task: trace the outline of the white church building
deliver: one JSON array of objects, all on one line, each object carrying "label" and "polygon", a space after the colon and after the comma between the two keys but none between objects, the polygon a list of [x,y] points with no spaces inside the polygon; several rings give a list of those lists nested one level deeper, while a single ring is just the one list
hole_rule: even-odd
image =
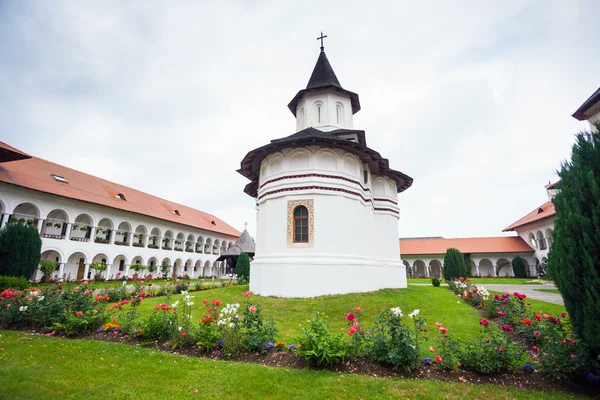
[{"label": "white church building", "polygon": [[255,199],[257,212],[256,254],[251,266],[250,289],[256,294],[286,297],[312,297],[320,295],[371,291],[383,288],[406,288],[406,274],[398,250],[398,221],[399,217],[398,194],[412,186],[412,178],[390,167],[388,160],[367,146],[365,131],[353,128],[353,115],[360,110],[359,95],[342,88],[322,48],[306,88],[299,91],[287,106],[296,119],[296,133],[279,139],[251,151],[243,158],[239,172],[251,181],[245,188],[245,192]]},{"label": "white church building", "polygon": [[[27,154],[0,141],[0,227],[14,222],[35,226],[42,238],[41,261],[55,261],[57,265],[56,275],[59,279],[72,280],[89,279],[93,274],[88,265],[97,262],[106,263],[105,277],[114,279],[134,275],[129,267],[133,264],[161,266],[164,262],[172,266],[171,272],[173,276],[212,277],[224,274],[226,265],[216,259],[240,237],[240,232],[213,215],[188,207],[51,162]],[[42,273],[38,271],[35,278],[40,279]]]}]

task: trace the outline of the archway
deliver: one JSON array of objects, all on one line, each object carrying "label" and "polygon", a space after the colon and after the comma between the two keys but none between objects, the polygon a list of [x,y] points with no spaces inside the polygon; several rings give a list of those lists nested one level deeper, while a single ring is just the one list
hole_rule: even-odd
[{"label": "archway", "polygon": [[38,222],[40,217],[40,212],[37,206],[31,203],[21,203],[14,209],[12,214],[9,218],[8,223],[13,224],[19,223],[32,226],[37,227]]},{"label": "archway", "polygon": [[440,261],[436,259],[432,260],[431,259],[430,266],[430,276],[442,276],[442,265]]},{"label": "archway", "polygon": [[479,261],[479,276],[494,276],[494,267],[492,263],[489,259],[485,258]]},{"label": "archway", "polygon": [[72,226],[70,239],[76,241],[89,242],[91,237],[93,226],[93,221],[91,217],[87,214],[80,214],[76,217]]},{"label": "archway", "polygon": [[188,252],[193,252],[196,250],[194,249],[195,237],[191,234],[189,234],[186,240],[185,247],[185,251]]},{"label": "archway", "polygon": [[173,243],[174,239],[172,230],[167,230],[165,233],[164,237],[162,240],[162,248],[165,250],[172,250],[173,248]]},{"label": "archway", "polygon": [[513,275],[512,266],[510,262],[510,261],[505,258],[501,258],[497,260],[496,266],[497,276],[511,276]]},{"label": "archway", "polygon": [[114,243],[118,245],[129,245],[129,242],[132,229],[131,225],[127,222],[126,223],[125,221],[120,223],[116,232],[115,233],[115,238]]},{"label": "archway", "polygon": [[198,253],[203,253],[204,251],[204,240],[202,236],[198,236],[197,241],[196,239],[195,252]]},{"label": "archway", "polygon": [[112,233],[114,226],[113,221],[108,218],[104,218],[99,221],[96,231],[95,243],[101,243],[108,244],[110,241]]},{"label": "archway", "polygon": [[173,266],[173,277],[180,277],[184,274],[182,272],[183,270],[183,261],[179,258],[177,258],[174,263]]},{"label": "archway", "polygon": [[547,230],[546,228],[545,234],[548,248],[551,249],[553,241],[553,230],[549,228]]},{"label": "archway", "polygon": [[[158,272],[162,277],[167,278],[170,276],[171,272],[173,269],[171,263],[171,261],[169,257],[165,257],[161,262],[161,263],[158,268]],[[169,267],[166,271],[162,272],[162,266],[164,265],[168,265]]]},{"label": "archway", "polygon": [[147,229],[145,225],[138,225],[135,230],[133,237],[132,245],[135,247],[145,247],[146,243],[145,244],[145,240],[147,233]]},{"label": "archway", "polygon": [[41,233],[42,237],[47,238],[60,239],[64,239],[67,232],[68,225],[69,219],[67,214],[64,210],[60,209],[53,209],[47,216],[42,226]]},{"label": "archway", "polygon": [[206,260],[204,266],[203,277],[209,277],[211,276],[211,272],[210,261],[208,260]]},{"label": "archway", "polygon": [[159,247],[159,243],[161,243],[161,230],[158,228],[153,228],[151,232],[150,236],[148,239],[148,243],[147,247],[149,248],[158,249]]},{"label": "archway", "polygon": [[160,274],[160,270],[157,257],[153,256],[151,257],[150,257],[148,261],[148,266],[150,270],[150,268],[154,268],[156,269],[152,272],[148,270],[146,273],[147,275],[151,275],[152,277],[156,277]]},{"label": "archway", "polygon": [[197,260],[194,266],[194,275],[195,277],[199,277],[203,276],[203,271],[202,262],[201,260]]},{"label": "archway", "polygon": [[[40,256],[40,261],[51,261],[56,263],[56,268],[54,273],[52,276],[53,279],[64,279],[65,277],[64,272],[60,270],[62,269],[61,263],[63,263],[64,259],[61,253],[54,249],[49,249],[42,252]],[[34,274],[33,279],[37,281],[37,280],[41,279],[43,275],[39,268]]]},{"label": "archway", "polygon": [[183,275],[187,275],[189,277],[193,278],[194,276],[194,272],[193,263],[191,259],[187,259],[185,263],[183,269]]},{"label": "archway", "polygon": [[536,235],[539,249],[541,250],[545,250],[547,248],[545,239],[542,232],[541,231],[537,231]]},{"label": "archway", "polygon": [[205,248],[204,250],[205,254],[211,254],[212,242],[211,238],[207,238],[205,244]]},{"label": "archway", "polygon": [[127,276],[127,270],[128,260],[126,256],[121,254],[114,258],[112,264],[111,273],[116,279],[120,279]]},{"label": "archway", "polygon": [[416,260],[413,264],[413,276],[418,276],[423,277],[427,276],[426,267],[424,261],[420,260]]},{"label": "archway", "polygon": [[[64,268],[65,274],[69,277],[78,281],[89,279],[89,270],[85,267],[89,261],[87,255],[81,251],[76,251],[69,256],[66,263]],[[87,269],[87,275],[85,274]]]}]

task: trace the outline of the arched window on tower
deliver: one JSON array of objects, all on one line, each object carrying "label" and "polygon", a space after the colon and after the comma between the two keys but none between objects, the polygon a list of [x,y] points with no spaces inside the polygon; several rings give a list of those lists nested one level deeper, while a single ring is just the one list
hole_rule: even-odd
[{"label": "arched window on tower", "polygon": [[298,206],[293,210],[294,226],[294,243],[309,243],[309,235],[308,230],[309,224],[308,217],[309,219],[308,209],[304,206]]},{"label": "arched window on tower", "polygon": [[336,106],[336,116],[337,124],[339,125],[343,124],[343,105],[339,103],[337,103]]},{"label": "arched window on tower", "polygon": [[323,119],[323,105],[321,102],[317,102],[315,105],[315,109],[316,113],[317,121],[318,124],[321,124]]}]

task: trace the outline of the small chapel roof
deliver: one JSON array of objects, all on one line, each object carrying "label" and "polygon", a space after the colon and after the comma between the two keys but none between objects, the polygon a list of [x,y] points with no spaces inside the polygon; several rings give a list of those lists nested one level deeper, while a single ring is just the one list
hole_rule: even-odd
[{"label": "small chapel roof", "polygon": [[216,261],[221,261],[227,258],[239,256],[242,253],[246,253],[250,256],[253,256],[255,253],[255,242],[246,229],[245,228],[241,235],[233,245],[222,253],[222,255]]},{"label": "small chapel roof", "polygon": [[[241,168],[236,171],[252,181],[245,187],[244,192],[253,197],[257,197],[260,165],[264,158],[273,153],[287,147],[311,145],[319,145],[341,149],[357,155],[363,163],[367,163],[373,174],[387,176],[396,182],[398,192],[404,191],[412,185],[413,179],[399,171],[394,170],[389,167],[389,160],[382,157],[380,153],[366,146],[364,139],[364,131],[358,131],[342,129],[326,132],[310,127],[286,137],[273,140],[268,144],[248,152],[241,162]],[[351,132],[353,133],[362,132],[363,138],[357,142],[351,141],[338,135]]]},{"label": "small chapel roof", "polygon": [[307,85],[305,89],[299,91],[288,105],[288,107],[295,117],[296,116],[297,104],[301,97],[306,93],[312,91],[326,89],[332,89],[346,94],[350,97],[353,115],[361,109],[358,94],[347,90],[342,87],[323,49],[322,49]]},{"label": "small chapel roof", "polygon": [[598,88],[576,111],[571,116],[581,121],[589,119],[590,116],[586,112],[596,104],[600,102],[600,88]]}]

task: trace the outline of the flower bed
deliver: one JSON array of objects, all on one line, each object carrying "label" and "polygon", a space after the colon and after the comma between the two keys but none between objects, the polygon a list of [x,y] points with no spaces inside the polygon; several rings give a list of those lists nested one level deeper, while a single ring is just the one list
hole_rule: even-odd
[{"label": "flower bed", "polygon": [[512,294],[496,294],[492,297],[483,287],[474,284],[468,280],[461,279],[448,282],[449,288],[461,297],[466,302],[479,309],[482,314],[494,321],[505,335],[509,335],[523,344],[530,356],[532,362],[524,365],[525,371],[532,371],[537,369],[554,378],[561,379],[579,379],[599,382],[598,373],[599,369],[598,360],[594,361],[590,357],[585,346],[577,341],[566,312],[556,317],[545,313],[532,311],[526,295],[516,292]]}]

